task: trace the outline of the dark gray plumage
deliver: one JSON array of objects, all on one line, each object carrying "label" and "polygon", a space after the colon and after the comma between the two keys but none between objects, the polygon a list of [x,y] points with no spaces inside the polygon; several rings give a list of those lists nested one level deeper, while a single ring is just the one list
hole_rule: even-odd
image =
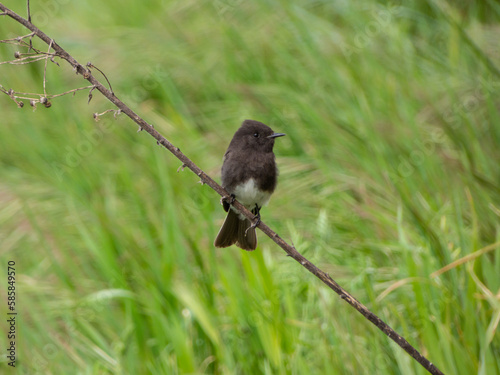
[{"label": "dark gray plumage", "polygon": [[[276,187],[278,174],[273,149],[275,138],[286,135],[282,133],[274,133],[272,129],[263,123],[253,120],[245,120],[234,135],[225,154],[221,172],[222,186],[249,210],[259,217],[260,208],[268,202]],[[257,243],[257,237],[255,231],[248,219],[225,201],[224,208],[228,214],[214,242],[215,247],[227,247],[234,244],[245,250],[255,250]]]}]

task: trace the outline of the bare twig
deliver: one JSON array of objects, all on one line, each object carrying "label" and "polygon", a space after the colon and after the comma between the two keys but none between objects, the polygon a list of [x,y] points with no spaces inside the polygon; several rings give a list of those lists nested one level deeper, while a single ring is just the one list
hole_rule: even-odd
[{"label": "bare twig", "polygon": [[23,65],[28,64],[45,59],[46,59],[46,57],[38,55],[31,55],[33,56],[28,56],[14,60],[8,61],[0,62],[0,65],[4,64],[19,65]]},{"label": "bare twig", "polygon": [[66,95],[70,93],[76,93],[77,91],[84,90],[91,88],[93,86],[85,86],[80,88],[74,89],[58,94],[48,95],[47,97],[49,98],[53,98],[62,96]]},{"label": "bare twig", "polygon": [[[24,39],[29,37],[31,41],[31,38],[36,34],[34,33],[30,33],[30,34],[23,36],[19,36],[15,38],[0,40],[0,43],[10,44],[14,44],[23,45],[27,47],[31,46],[22,39]],[[0,15],[7,15],[7,13],[1,13]],[[34,50],[39,53],[41,52],[34,49]]]},{"label": "bare twig", "polygon": [[[32,23],[31,22],[31,18],[30,5],[30,0],[27,0],[27,8],[28,22]],[[33,49],[32,48],[32,35],[29,40],[29,50]]]},{"label": "bare twig", "polygon": [[92,91],[97,88],[96,87],[95,85],[93,86],[91,86],[91,87],[88,94],[88,105],[93,97],[92,92]]},{"label": "bare twig", "polygon": [[106,80],[109,86],[110,91],[114,94],[111,84],[106,75],[97,67],[90,62],[88,62],[85,66],[89,68],[89,72],[90,72],[90,68],[94,68],[100,72]]},{"label": "bare twig", "polygon": [[[141,129],[146,131],[156,140],[158,144],[163,146],[182,162],[182,168],[187,167],[200,178],[200,182],[209,186],[223,197],[230,195],[226,191],[177,148],[127,106],[93,76],[90,71],[80,64],[74,58],[55,42],[30,22],[15,13],[0,3],[0,10],[4,11],[7,15],[26,27],[47,44],[51,45],[57,55],[68,62],[75,70],[93,85],[92,90],[97,89],[122,112],[132,119]],[[257,226],[290,256],[318,278],[377,327],[402,348],[429,372],[436,375],[443,374],[440,370],[381,319],[347,292],[326,273],[318,268],[261,221]],[[254,223],[256,217],[240,203],[236,201],[232,204],[244,215]]]},{"label": "bare twig", "polygon": [[24,104],[22,101],[17,101],[17,99],[15,95],[14,96],[14,92],[12,89],[6,90],[0,85],[0,91],[4,93],[10,97],[17,105],[20,109],[21,108],[25,105]]},{"label": "bare twig", "polygon": [[[0,83],[0,91],[6,94],[14,100],[18,104],[23,103],[16,100],[29,100],[31,105],[33,106],[37,103],[41,102],[42,104],[46,104],[48,99],[50,99],[66,95],[71,93],[75,94],[77,91],[84,90],[94,87],[92,86],[87,86],[66,91],[58,94],[46,95],[34,93],[28,93],[16,92],[12,89],[6,90]],[[22,107],[23,104],[19,105]]]},{"label": "bare twig", "polygon": [[113,109],[109,109],[101,113],[94,113],[93,116],[95,120],[95,121],[99,121],[99,117],[107,113],[114,112],[114,117],[117,118],[117,117],[121,112],[122,111],[118,109],[118,110]]},{"label": "bare twig", "polygon": [[[49,58],[51,48],[52,46],[53,40],[51,39],[48,50],[47,55],[45,59],[44,71],[43,80],[43,88],[45,98],[47,96],[46,91],[46,75],[48,56]],[[28,3],[28,12],[29,10],[29,1]]]}]

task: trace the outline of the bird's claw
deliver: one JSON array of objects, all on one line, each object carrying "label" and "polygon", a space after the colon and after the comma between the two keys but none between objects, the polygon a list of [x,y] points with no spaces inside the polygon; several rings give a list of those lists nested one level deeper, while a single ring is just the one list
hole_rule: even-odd
[{"label": "bird's claw", "polygon": [[235,201],[235,195],[233,194],[228,195],[230,196],[225,196],[221,197],[220,203],[222,204],[225,211],[228,212],[229,208]]},{"label": "bird's claw", "polygon": [[255,214],[254,220],[257,219],[248,229],[247,227],[247,231],[252,228],[253,229],[257,227],[261,222],[260,209],[257,204],[256,204],[254,209],[251,212]]}]

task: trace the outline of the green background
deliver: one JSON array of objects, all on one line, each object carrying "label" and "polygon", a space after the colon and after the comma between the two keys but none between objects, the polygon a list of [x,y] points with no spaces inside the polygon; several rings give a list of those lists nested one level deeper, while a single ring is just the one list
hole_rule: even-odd
[{"label": "green background", "polygon": [[[496,1],[266,1],[98,1],[32,0],[32,21],[84,65],[89,61],[105,72],[118,96],[211,176],[220,181],[221,158],[235,130],[245,118],[257,119],[288,135],[276,141],[275,151],[280,169],[279,188],[262,214],[262,220],[371,309],[447,374],[500,374],[500,338],[496,332],[500,317],[500,46],[500,7]],[[178,172],[181,163],[123,115],[104,114],[97,123],[92,115],[114,107],[95,90],[89,105],[86,90],[51,100],[52,108],[18,108],[7,95],[0,94],[0,327],[7,332],[7,261],[16,261],[17,312],[17,369],[9,369],[5,357],[6,335],[1,334],[1,367],[10,373],[41,374],[425,374],[425,369],[260,232],[257,252],[213,248],[213,240],[224,217],[218,195],[189,171]],[[28,65],[0,65],[0,84],[19,92],[43,93],[44,61]],[[62,60],[59,67],[48,62],[46,93],[56,94],[88,84]],[[7,17],[0,17],[0,40],[29,33]],[[13,60],[18,47],[0,43],[0,61]],[[10,0],[1,2],[26,17],[25,2]],[[46,51],[47,46],[34,39],[35,46]],[[445,273],[435,272],[452,263]]]}]

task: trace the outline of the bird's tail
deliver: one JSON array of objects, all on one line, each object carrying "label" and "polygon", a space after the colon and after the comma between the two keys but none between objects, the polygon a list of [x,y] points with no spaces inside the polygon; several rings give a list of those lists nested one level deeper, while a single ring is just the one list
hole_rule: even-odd
[{"label": "bird's tail", "polygon": [[228,214],[214,242],[215,247],[227,247],[235,244],[242,249],[249,251],[256,249],[257,243],[257,238],[255,228],[251,228],[251,222],[246,217],[243,221],[239,218],[239,214],[229,208]]}]

